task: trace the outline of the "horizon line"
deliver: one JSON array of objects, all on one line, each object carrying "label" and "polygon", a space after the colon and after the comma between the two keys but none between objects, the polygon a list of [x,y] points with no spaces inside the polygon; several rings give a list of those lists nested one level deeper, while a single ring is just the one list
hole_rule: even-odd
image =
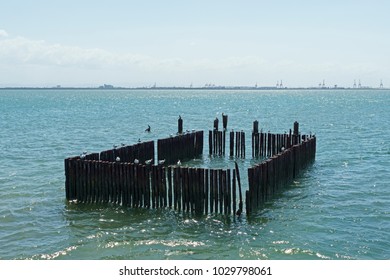
[{"label": "horizon line", "polygon": [[390,89],[385,87],[372,87],[368,86],[356,87],[337,87],[339,86],[331,87],[290,87],[262,86],[204,86],[200,87],[186,86],[149,86],[129,87],[115,86],[105,84],[101,86],[63,86],[59,85],[55,86],[16,86],[0,87],[1,90],[8,89],[55,89],[59,90],[74,89],[91,89],[114,90],[121,90],[125,89],[130,90],[162,90],[160,89],[181,90],[227,90],[231,89],[236,90],[240,89],[245,90],[307,90],[368,90],[366,89],[375,90],[381,90]]}]

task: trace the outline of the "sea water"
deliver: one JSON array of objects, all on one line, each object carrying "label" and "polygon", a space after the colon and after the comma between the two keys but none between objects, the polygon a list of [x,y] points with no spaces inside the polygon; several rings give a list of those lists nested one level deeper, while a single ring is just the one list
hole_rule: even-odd
[{"label": "sea water", "polygon": [[[168,90],[121,90],[1,89],[0,97],[0,259],[390,259],[390,90],[384,90]],[[69,204],[65,198],[64,158],[85,152],[100,152],[122,143],[129,144],[168,137],[177,132],[177,120],[180,114],[184,122],[184,130],[202,130],[206,132],[213,127],[213,120],[217,117],[221,120],[222,113],[229,115],[228,130],[243,130],[246,134],[246,159],[237,159],[241,169],[243,190],[248,188],[246,168],[256,162],[251,156],[250,135],[254,119],[259,121],[259,126],[264,132],[283,133],[293,127],[294,120],[299,122],[301,133],[317,135],[317,152],[315,162],[258,211],[249,216],[236,217],[219,214],[196,216],[167,209],[131,209],[117,205]],[[234,160],[227,157],[209,157],[206,134],[203,157],[182,164],[210,167],[233,168]],[[149,124],[151,133],[144,132]]]}]

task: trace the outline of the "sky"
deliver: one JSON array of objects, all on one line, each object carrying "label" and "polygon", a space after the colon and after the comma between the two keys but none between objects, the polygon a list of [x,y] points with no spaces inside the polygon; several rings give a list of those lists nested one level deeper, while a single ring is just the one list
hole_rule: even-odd
[{"label": "sky", "polygon": [[230,86],[274,86],[282,80],[285,87],[306,87],[317,86],[324,81],[326,86],[352,87],[354,80],[361,81],[362,86],[378,87],[382,79],[385,88],[390,84],[390,1],[368,0],[285,1],[213,0],[182,1],[122,0],[97,1],[83,0],[52,1],[38,0],[0,0],[0,87],[37,86],[49,87],[58,85],[87,87],[105,84],[127,87],[152,86],[203,86],[207,84]]}]

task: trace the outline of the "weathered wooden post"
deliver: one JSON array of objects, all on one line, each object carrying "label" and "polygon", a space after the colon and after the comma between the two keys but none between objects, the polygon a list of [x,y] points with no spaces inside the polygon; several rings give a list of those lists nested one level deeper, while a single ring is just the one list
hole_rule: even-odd
[{"label": "weathered wooden post", "polygon": [[214,130],[218,131],[218,127],[219,121],[217,117],[214,121]]},{"label": "weathered wooden post", "polygon": [[223,123],[223,130],[226,131],[227,129],[228,117],[229,116],[224,114],[224,113],[222,113]]},{"label": "weathered wooden post", "polygon": [[237,176],[238,185],[239,189],[239,200],[240,198],[239,204],[239,208],[236,213],[237,216],[240,216],[242,212],[243,208],[243,203],[241,187],[240,177],[238,165],[236,161],[235,162],[235,169]]},{"label": "weathered wooden post", "polygon": [[241,157],[244,158],[245,158],[245,132],[242,131],[241,134]]},{"label": "weathered wooden post", "polygon": [[208,214],[208,209],[209,189],[210,191],[209,182],[209,169],[205,169],[205,178],[204,195],[204,202],[205,214]]},{"label": "weathered wooden post", "polygon": [[183,132],[183,121],[180,115],[179,114],[178,125],[178,134],[182,134]]},{"label": "weathered wooden post", "polygon": [[253,123],[252,140],[252,158],[257,157],[258,157],[258,149],[259,145],[258,141],[259,139],[258,134],[258,122],[256,119]]},{"label": "weathered wooden post", "polygon": [[228,116],[222,113],[223,123],[223,141],[222,154],[225,155],[226,139],[226,135],[228,119]]},{"label": "weathered wooden post", "polygon": [[256,119],[253,123],[253,133],[258,133],[259,132],[258,127],[258,123],[259,123]]},{"label": "weathered wooden post", "polygon": [[293,138],[293,145],[295,145],[299,143],[299,124],[296,120],[294,123]]},{"label": "weathered wooden post", "polygon": [[233,157],[234,155],[234,131],[231,131],[230,134],[230,157]]},{"label": "weathered wooden post", "polygon": [[232,204],[233,215],[237,214],[236,213],[236,171],[237,170],[233,169],[232,187],[232,200],[233,206]]},{"label": "weathered wooden post", "polygon": [[213,131],[210,130],[209,133],[209,155],[212,155],[213,153]]}]

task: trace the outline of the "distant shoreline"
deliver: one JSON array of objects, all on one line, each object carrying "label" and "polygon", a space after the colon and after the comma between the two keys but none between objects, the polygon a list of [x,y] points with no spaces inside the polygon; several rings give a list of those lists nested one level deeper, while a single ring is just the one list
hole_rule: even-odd
[{"label": "distant shoreline", "polygon": [[360,88],[340,87],[286,87],[282,88],[272,87],[256,87],[236,86],[228,87],[221,86],[219,87],[112,87],[108,88],[102,87],[0,87],[0,90],[260,90],[258,91],[267,90],[276,90],[280,91],[289,90],[389,90],[390,88],[382,88],[364,87]]}]

